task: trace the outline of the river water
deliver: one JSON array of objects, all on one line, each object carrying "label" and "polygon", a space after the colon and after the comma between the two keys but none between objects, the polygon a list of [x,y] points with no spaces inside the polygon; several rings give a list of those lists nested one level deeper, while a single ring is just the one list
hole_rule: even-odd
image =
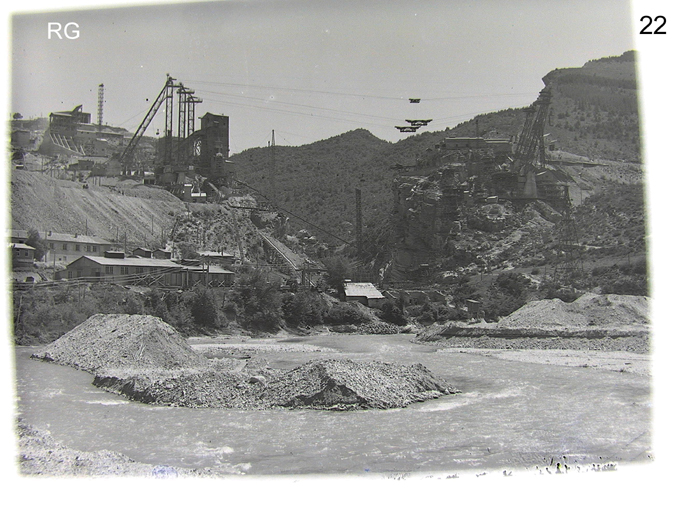
[{"label": "river water", "polygon": [[[648,460],[651,441],[651,398],[649,377],[629,373],[501,360],[471,353],[446,352],[411,343],[409,335],[366,336],[354,335],[326,335],[285,342],[289,350],[265,355],[273,368],[291,368],[313,358],[344,357],[410,364],[419,362],[463,393],[411,405],[405,409],[348,411],[286,410],[252,411],[216,409],[191,409],[139,404],[91,386],[93,375],[66,367],[29,359],[33,347],[16,348],[17,404],[19,415],[32,425],[49,430],[55,439],[74,449],[92,451],[106,449],[122,453],[139,462],[189,468],[211,468],[214,473],[268,475],[285,474],[451,473],[544,467],[553,461],[584,464]],[[298,343],[334,349],[337,353],[296,351]]]}]

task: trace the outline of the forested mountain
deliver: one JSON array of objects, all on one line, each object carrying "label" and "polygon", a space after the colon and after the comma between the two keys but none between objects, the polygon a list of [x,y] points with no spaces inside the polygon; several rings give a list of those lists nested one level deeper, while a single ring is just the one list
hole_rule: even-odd
[{"label": "forested mountain", "polygon": [[[380,140],[365,129],[354,130],[325,140],[297,147],[281,146],[249,149],[231,157],[237,167],[238,177],[259,190],[274,203],[347,240],[354,239],[355,213],[355,188],[362,189],[362,212],[364,226],[371,232],[384,222],[392,208],[392,180],[400,170],[396,166],[413,166],[419,156],[447,137],[473,136],[477,133],[486,138],[506,138],[519,135],[526,116],[521,108],[508,110],[477,116],[471,120],[442,131],[415,134],[395,143]],[[582,68],[556,69],[542,78],[551,89],[551,106],[547,123],[548,141],[554,141],[558,149],[591,158],[633,162],[640,162],[640,139],[635,64],[636,53],[631,51],[617,57],[609,57],[588,62]]]},{"label": "forested mountain", "polygon": [[548,130],[566,151],[595,158],[640,162],[640,136],[636,73],[636,52],[630,51],[618,57],[611,57],[590,61],[580,68],[554,70],[543,78],[544,82],[551,85],[553,94]]}]

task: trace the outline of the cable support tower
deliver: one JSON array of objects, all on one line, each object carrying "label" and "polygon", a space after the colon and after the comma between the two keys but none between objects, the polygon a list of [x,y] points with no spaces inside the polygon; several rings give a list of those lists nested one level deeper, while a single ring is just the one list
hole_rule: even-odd
[{"label": "cable support tower", "polygon": [[557,249],[559,254],[555,264],[554,273],[554,279],[557,282],[566,278],[575,278],[583,274],[583,263],[581,247],[579,241],[578,231],[569,194],[569,187],[565,185],[561,205],[561,212],[562,216],[556,228],[558,236],[558,242]]}]

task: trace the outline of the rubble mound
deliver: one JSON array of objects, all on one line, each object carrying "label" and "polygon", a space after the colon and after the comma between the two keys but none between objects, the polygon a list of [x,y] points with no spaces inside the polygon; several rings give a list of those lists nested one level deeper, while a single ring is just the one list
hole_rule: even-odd
[{"label": "rubble mound", "polygon": [[524,328],[566,326],[575,327],[643,325],[648,323],[648,298],[643,296],[619,295],[610,294],[602,295],[587,293],[570,303],[566,303],[558,299],[548,299],[530,302],[498,322],[498,326],[504,328],[512,328],[517,327]]},{"label": "rubble mound", "polygon": [[356,362],[349,360],[322,360],[310,362],[289,371],[264,368],[257,372],[250,371],[230,373],[209,368],[174,370],[136,370],[116,369],[100,372],[95,378],[94,385],[143,403],[187,407],[207,407],[240,409],[303,408],[338,410],[378,408],[382,409],[404,407],[411,403],[435,398],[453,393],[444,382],[434,377],[427,368],[419,364],[408,366],[379,362]]},{"label": "rubble mound", "polygon": [[265,362],[252,357],[245,366],[233,359],[213,361],[195,352],[180,333],[158,318],[153,316],[116,314],[108,315],[98,313],[30,357],[86,370],[95,375],[93,385],[144,403],[188,407],[206,407],[252,409],[264,409],[276,407],[334,409],[343,410],[357,408],[394,408],[452,393],[444,382],[437,379],[421,364],[408,366],[378,362],[356,362],[349,360],[328,360],[309,362],[290,371],[272,369]]},{"label": "rubble mound", "polygon": [[428,369],[420,364],[408,366],[375,361],[367,362],[358,362],[346,359],[342,360],[332,360],[312,361],[294,369],[269,385],[262,396],[264,400],[274,406],[319,408],[324,409],[375,408],[383,409],[407,406],[411,403],[453,393],[444,382],[434,377]]},{"label": "rubble mound", "polygon": [[110,314],[96,314],[30,357],[69,366],[94,373],[100,369],[113,367],[132,368],[158,368],[201,367],[209,364],[207,359],[193,351],[182,335],[172,327],[156,317],[144,315]]},{"label": "rubble mound", "polygon": [[[424,343],[448,341],[450,347],[456,345],[477,348],[576,348],[577,344],[566,340],[574,340],[581,346],[595,350],[623,350],[644,353],[649,350],[649,322],[648,317],[649,297],[611,294],[603,295],[587,293],[569,304],[557,299],[547,299],[530,302],[496,323],[481,323],[449,322],[431,325],[418,335],[415,342]],[[545,340],[539,346],[539,339]]]}]

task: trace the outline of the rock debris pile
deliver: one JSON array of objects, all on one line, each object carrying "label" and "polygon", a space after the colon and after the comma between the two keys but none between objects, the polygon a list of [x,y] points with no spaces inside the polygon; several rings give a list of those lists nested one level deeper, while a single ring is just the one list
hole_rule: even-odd
[{"label": "rock debris pile", "polygon": [[279,406],[290,407],[333,408],[387,408],[404,407],[412,403],[452,393],[446,383],[434,377],[427,368],[420,364],[408,366],[374,361],[368,362],[357,362],[346,359],[309,362],[287,373],[269,385],[262,396],[265,401]]},{"label": "rock debris pile", "polygon": [[131,368],[159,368],[198,367],[209,365],[207,359],[195,353],[180,333],[157,317],[145,315],[108,314],[95,314],[36,354],[31,357],[58,363],[91,372],[110,367]]},{"label": "rock debris pile", "polygon": [[645,353],[649,351],[649,298],[642,296],[616,295],[612,294],[600,295],[588,293],[567,304],[559,299],[547,299],[530,302],[496,323],[483,323],[469,324],[461,322],[448,322],[444,324],[431,326],[419,335],[416,341],[421,343],[436,342],[447,342],[448,346],[476,348],[512,348],[581,349],[636,352]]},{"label": "rock debris pile", "polygon": [[250,358],[245,362],[235,358],[209,359],[194,351],[179,333],[156,317],[137,315],[95,315],[31,357],[70,366],[95,374],[94,385],[144,403],[175,406],[262,409],[278,407],[328,409],[336,410],[404,407],[414,402],[426,400],[455,392],[422,365],[403,365],[379,362],[356,362],[346,359],[330,359],[313,361],[289,371],[272,369],[263,358]]},{"label": "rock debris pile", "polygon": [[594,326],[612,326],[617,327],[631,325],[646,325],[648,321],[648,298],[643,296],[619,295],[612,294],[600,295],[588,293],[567,304],[559,299],[549,299],[530,302],[497,323],[501,327],[523,327],[527,328],[540,327],[565,326],[583,327]]}]

